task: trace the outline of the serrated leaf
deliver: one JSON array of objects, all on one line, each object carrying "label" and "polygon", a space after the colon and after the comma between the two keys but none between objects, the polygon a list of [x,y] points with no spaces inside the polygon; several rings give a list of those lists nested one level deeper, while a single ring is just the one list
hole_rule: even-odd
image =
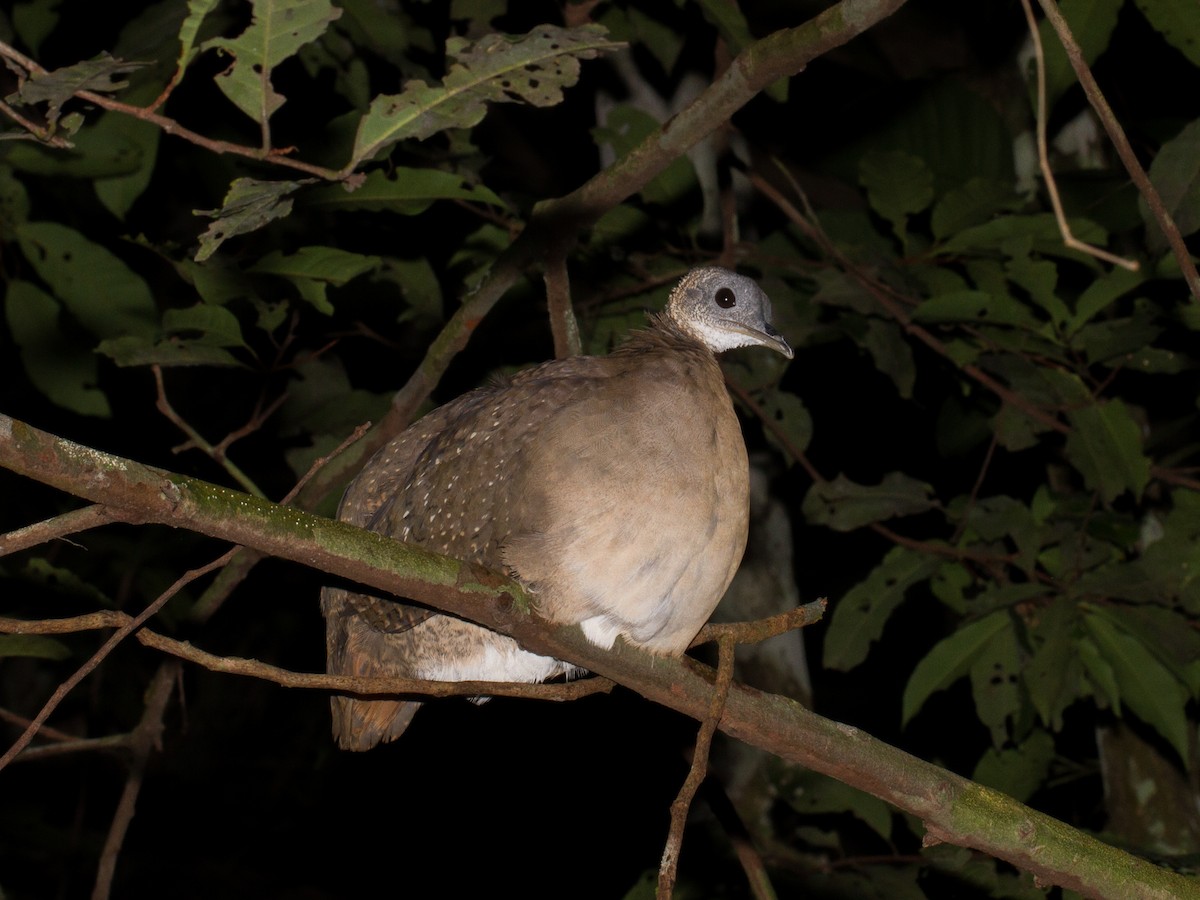
[{"label": "serrated leaf", "polygon": [[859,165],[859,182],[866,190],[871,207],[892,224],[894,232],[903,242],[906,238],[908,217],[927,208],[934,198],[933,177],[923,160],[903,150],[873,150],[864,155]]},{"label": "serrated leaf", "polygon": [[305,194],[304,203],[335,209],[377,211],[383,210],[414,216],[424,211],[435,201],[443,199],[458,199],[479,202],[506,209],[504,201],[484,185],[472,185],[459,175],[430,168],[419,169],[395,167],[387,171],[378,170],[368,173],[360,186],[353,190],[348,190],[342,185],[319,186]]},{"label": "serrated leaf", "polygon": [[1200,16],[1197,16],[1195,6],[1186,2],[1181,3],[1176,0],[1135,0],[1137,6],[1152,26],[1174,47],[1186,56],[1193,66],[1200,67]]},{"label": "serrated leaf", "polygon": [[1079,698],[1081,687],[1080,655],[1075,636],[1077,609],[1074,603],[1060,599],[1046,607],[1033,628],[1034,651],[1022,674],[1022,681],[1032,704],[1044,724],[1055,731],[1061,730],[1063,711]]},{"label": "serrated leaf", "polygon": [[448,128],[471,128],[484,118],[487,102],[525,102],[539,107],[561,103],[563,89],[577,82],[581,61],[622,46],[606,39],[604,30],[595,24],[569,29],[545,24],[520,37],[490,34],[473,45],[454,36],[446,44],[447,57],[454,60],[441,85],[430,85],[418,80],[409,81],[399,95],[378,96],[360,122],[349,169],[402,139],[421,140]]},{"label": "serrated leaf", "polygon": [[17,237],[23,254],[42,279],[82,325],[98,337],[105,338],[126,334],[154,335],[158,327],[157,306],[146,283],[113,253],[74,230],[54,222],[26,222],[17,228]]},{"label": "serrated leaf", "polygon": [[1067,436],[1065,451],[1067,458],[1083,476],[1087,485],[1098,492],[1107,504],[1128,489],[1139,499],[1150,477],[1150,463],[1142,450],[1142,431],[1123,402],[1114,399],[1070,410],[1068,415],[1074,430]]},{"label": "serrated leaf", "polygon": [[1088,611],[1083,618],[1084,624],[1104,659],[1112,668],[1121,699],[1137,716],[1151,726],[1177,750],[1181,759],[1188,760],[1189,726],[1186,713],[1187,694],[1184,688],[1141,642],[1134,637],[1118,629],[1105,618]]},{"label": "serrated leaf", "polygon": [[69,658],[71,653],[67,646],[60,641],[45,635],[31,634],[1,634],[0,639],[0,658],[9,657],[31,657],[57,661]]},{"label": "serrated leaf", "polygon": [[272,70],[306,44],[318,39],[342,12],[325,0],[252,0],[253,18],[250,26],[236,38],[213,38],[203,44],[203,49],[216,48],[233,57],[233,63],[215,78],[217,85],[232,102],[254,121],[264,126],[273,113],[283,105],[285,98],[274,90],[271,81]]},{"label": "serrated leaf", "polygon": [[902,726],[907,724],[933,692],[944,689],[968,674],[976,660],[987,648],[991,641],[1004,631],[1012,628],[1011,617],[1007,611],[998,611],[960,628],[951,635],[938,642],[916,666],[905,688],[902,703]]},{"label": "serrated leaf", "polygon": [[238,178],[232,183],[221,208],[214,210],[193,210],[194,214],[209,217],[215,220],[200,238],[200,247],[195,256],[195,262],[204,262],[229,238],[254,231],[277,219],[290,215],[294,201],[288,196],[313,180],[291,181],[264,181],[248,178]]},{"label": "serrated leaf", "polygon": [[846,670],[853,668],[865,659],[870,646],[881,635],[888,618],[903,600],[910,587],[929,578],[941,563],[929,554],[920,554],[902,547],[895,547],[867,577],[844,595],[833,607],[824,643],[824,662],[827,668]]},{"label": "serrated leaf", "polygon": [[984,223],[999,211],[1010,211],[1021,202],[1008,185],[992,179],[975,177],[959,187],[950,190],[934,205],[931,218],[931,230],[936,240],[943,240],[966,228]]},{"label": "serrated leaf", "polygon": [[[1184,126],[1176,136],[1163,143],[1152,163],[1148,173],[1166,208],[1182,235],[1186,236],[1200,229],[1200,118]],[[1147,229],[1147,237],[1152,249],[1160,251],[1166,247],[1166,240],[1144,201],[1138,201]]]},{"label": "serrated leaf", "polygon": [[81,414],[108,418],[112,414],[107,398],[97,387],[98,370],[96,356],[89,350],[71,343],[59,324],[60,304],[30,282],[14,279],[8,282],[5,298],[5,311],[11,335],[18,349],[23,367],[32,384],[54,404]]},{"label": "serrated leaf", "polygon": [[814,484],[804,499],[802,509],[809,522],[826,526],[838,531],[850,531],[871,523],[900,516],[919,514],[935,507],[937,502],[932,496],[933,487],[901,472],[892,472],[884,476],[880,484],[876,486],[861,485],[851,481],[842,474],[827,482]]}]

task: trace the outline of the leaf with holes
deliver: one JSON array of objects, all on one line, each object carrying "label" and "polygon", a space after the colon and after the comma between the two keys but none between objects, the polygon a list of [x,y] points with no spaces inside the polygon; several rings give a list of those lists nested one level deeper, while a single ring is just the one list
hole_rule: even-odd
[{"label": "leaf with holes", "polygon": [[195,256],[196,263],[210,258],[223,242],[234,236],[255,231],[272,221],[289,215],[294,202],[289,195],[313,180],[291,181],[264,181],[248,178],[239,178],[233,182],[221,208],[213,210],[194,210],[195,214],[215,219],[200,239],[200,247]]},{"label": "leaf with holes", "polygon": [[979,620],[966,625],[934,646],[915,668],[905,689],[902,702],[902,725],[907,724],[933,692],[947,688],[957,680],[971,672],[976,662],[988,649],[989,645],[1006,631],[1012,631],[1012,621],[1008,611],[997,611]]},{"label": "leaf with holes", "polygon": [[286,99],[275,91],[271,81],[272,70],[307,44],[322,36],[330,23],[341,15],[341,10],[331,6],[328,0],[252,0],[253,16],[251,25],[236,38],[214,38],[204,43],[202,50],[215,48],[233,57],[232,65],[214,78],[218,87],[240,109],[262,127]]},{"label": "leaf with holes", "polygon": [[[977,715],[982,723],[989,728],[994,748],[1001,748],[1012,738],[1022,705],[1019,684],[1019,676],[1021,665],[1021,652],[1012,618],[1005,611],[999,611],[1007,621],[1007,627],[1000,630],[978,649],[970,666],[969,672]],[[1043,590],[1038,586],[1012,585],[1017,588],[1033,588],[1037,591]]]},{"label": "leaf with holes", "polygon": [[937,502],[932,496],[932,487],[901,472],[891,472],[884,477],[878,486],[861,485],[851,481],[842,474],[827,482],[814,484],[803,501],[802,509],[809,522],[824,525],[836,531],[850,531],[874,522],[897,517],[917,514],[936,508]]},{"label": "leaf with holes", "polygon": [[579,75],[581,61],[623,46],[606,38],[604,29],[594,24],[571,29],[545,24],[518,38],[492,33],[473,45],[461,38],[453,37],[446,44],[447,56],[454,60],[441,85],[429,85],[419,80],[408,81],[400,95],[378,96],[360,122],[349,169],[402,139],[421,140],[446,129],[474,127],[483,118],[488,102],[523,102],[538,106],[552,106],[562,101],[564,88],[574,85]]},{"label": "leaf with holes", "polygon": [[30,105],[46,102],[47,106],[46,119],[52,127],[56,121],[62,104],[82,90],[97,93],[111,93],[126,87],[126,82],[119,80],[121,76],[142,67],[145,63],[120,60],[105,52],[94,58],[52,71],[32,73],[16,94],[7,99]]},{"label": "leaf with holes", "polygon": [[830,669],[849,670],[864,661],[871,644],[880,637],[888,618],[903,600],[910,587],[929,578],[939,567],[940,561],[930,555],[918,553],[903,547],[894,547],[883,560],[863,581],[856,585],[834,604],[824,645],[824,663]]},{"label": "leaf with holes", "polygon": [[769,442],[782,452],[790,465],[795,463],[799,455],[807,449],[813,433],[813,424],[811,415],[798,396],[786,391],[776,390],[762,400],[762,409],[765,417],[764,432]]},{"label": "leaf with holes", "polygon": [[408,215],[415,215],[425,211],[437,200],[450,199],[479,202],[500,208],[506,208],[504,201],[486,186],[472,184],[459,175],[434,169],[394,167],[386,171],[378,170],[368,173],[359,186],[349,191],[344,185],[326,185],[317,187],[306,193],[303,203],[338,210],[388,211]]},{"label": "leaf with holes", "polygon": [[1153,27],[1175,48],[1187,57],[1193,66],[1200,66],[1200,20],[1194,3],[1175,0],[1135,0],[1137,6]]}]

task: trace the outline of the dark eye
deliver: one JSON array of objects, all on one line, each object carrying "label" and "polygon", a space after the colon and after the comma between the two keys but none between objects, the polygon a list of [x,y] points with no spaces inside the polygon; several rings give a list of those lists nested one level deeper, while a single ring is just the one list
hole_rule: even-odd
[{"label": "dark eye", "polygon": [[736,296],[733,290],[727,287],[722,287],[716,293],[714,299],[718,306],[727,309],[734,307],[737,301]]}]

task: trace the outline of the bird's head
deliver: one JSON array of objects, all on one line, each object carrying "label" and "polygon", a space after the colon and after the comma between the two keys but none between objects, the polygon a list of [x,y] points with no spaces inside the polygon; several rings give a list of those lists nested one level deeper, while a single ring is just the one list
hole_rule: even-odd
[{"label": "bird's head", "polygon": [[751,279],[721,267],[700,267],[689,271],[671,292],[664,313],[674,325],[699,341],[715,353],[744,346],[759,345],[775,350],[790,359],[795,355],[786,340],[771,324],[771,303],[765,292]]}]

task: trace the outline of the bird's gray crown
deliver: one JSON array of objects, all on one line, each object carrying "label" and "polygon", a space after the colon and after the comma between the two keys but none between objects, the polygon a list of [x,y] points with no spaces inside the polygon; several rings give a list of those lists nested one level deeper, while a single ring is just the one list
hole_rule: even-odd
[{"label": "bird's gray crown", "polygon": [[692,336],[716,353],[743,346],[760,345],[773,349],[790,359],[794,356],[792,349],[771,323],[771,303],[766,294],[754,280],[720,267],[701,267],[689,271],[671,292],[664,314],[679,328]]}]

